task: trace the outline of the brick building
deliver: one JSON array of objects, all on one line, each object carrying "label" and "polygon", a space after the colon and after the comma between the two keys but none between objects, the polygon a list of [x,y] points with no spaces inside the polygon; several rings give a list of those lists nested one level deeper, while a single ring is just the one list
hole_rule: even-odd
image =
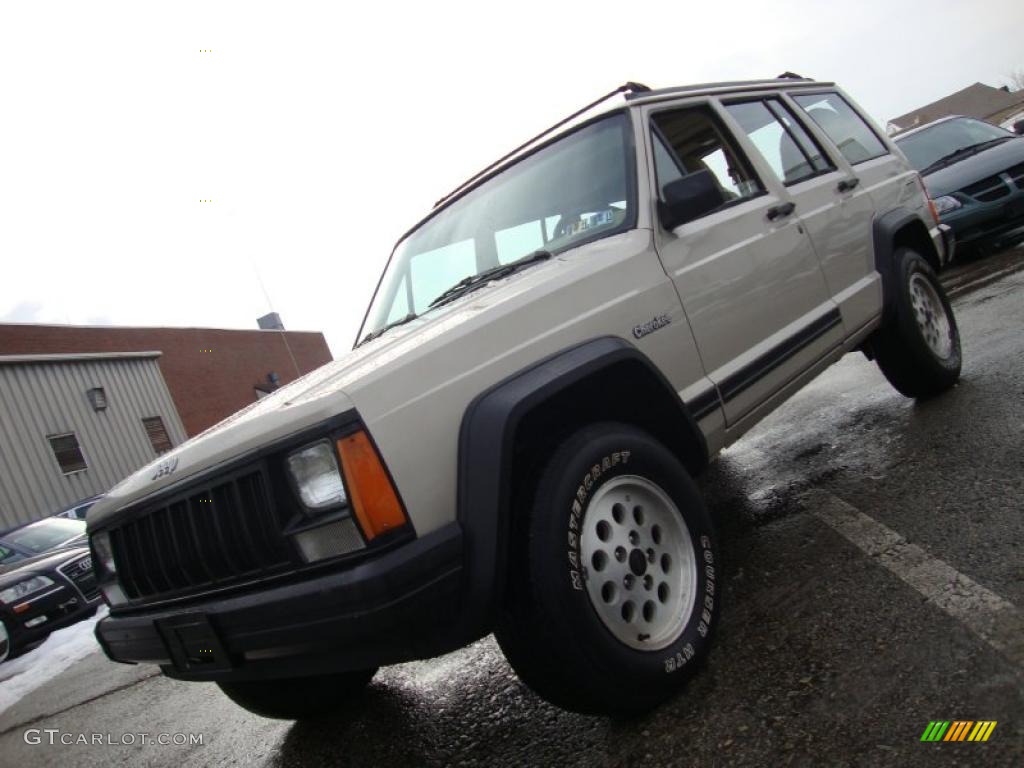
[{"label": "brick building", "polygon": [[188,436],[193,436],[265,394],[330,361],[332,357],[322,333],[278,330],[233,330],[202,328],[124,327],[104,327],[22,324],[0,324],[0,355],[24,355],[114,353],[160,351],[159,366]]}]

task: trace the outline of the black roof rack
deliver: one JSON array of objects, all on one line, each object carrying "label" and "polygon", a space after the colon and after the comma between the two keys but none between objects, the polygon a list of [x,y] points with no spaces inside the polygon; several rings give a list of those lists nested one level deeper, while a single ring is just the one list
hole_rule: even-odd
[{"label": "black roof rack", "polygon": [[541,138],[576,118],[604,101],[621,93],[624,94],[650,92],[650,88],[643,84],[635,82],[626,82],[546,129],[517,147],[472,176],[450,192],[435,202],[435,208],[448,200],[475,181]]}]

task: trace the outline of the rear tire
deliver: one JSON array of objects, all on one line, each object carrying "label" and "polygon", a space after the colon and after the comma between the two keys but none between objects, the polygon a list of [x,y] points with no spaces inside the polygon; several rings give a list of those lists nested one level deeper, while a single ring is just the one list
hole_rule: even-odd
[{"label": "rear tire", "polygon": [[269,718],[295,720],[314,718],[337,711],[362,693],[378,669],[374,669],[310,677],[247,681],[219,682],[218,686],[234,703],[255,714]]},{"label": "rear tire", "polygon": [[924,398],[936,395],[952,387],[959,379],[962,358],[959,332],[954,314],[945,292],[932,269],[920,255],[908,248],[900,248],[895,253],[894,274],[898,282],[894,295],[894,317],[888,325],[876,332],[872,344],[878,365],[892,386],[907,397]]},{"label": "rear tire", "polygon": [[717,552],[712,525],[699,492],[679,461],[660,443],[646,433],[624,424],[604,423],[584,428],[567,439],[552,455],[537,477],[533,499],[515,522],[506,603],[496,622],[495,635],[505,655],[521,679],[543,698],[560,707],[582,713],[629,715],[649,709],[677,691],[707,655],[719,610]]}]

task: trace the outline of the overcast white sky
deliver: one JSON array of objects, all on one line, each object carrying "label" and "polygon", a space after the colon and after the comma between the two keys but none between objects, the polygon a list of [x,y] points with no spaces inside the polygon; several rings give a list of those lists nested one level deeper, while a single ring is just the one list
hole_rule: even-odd
[{"label": "overcast white sky", "polygon": [[1001,86],[1011,70],[1024,67],[1024,4],[1019,0],[859,0],[855,2],[618,2],[412,3],[92,2],[2,2],[0,11],[0,321],[250,328],[269,309],[256,272],[288,329],[323,330],[336,358],[348,349],[394,241],[460,180],[554,121],[626,80],[657,87],[704,81],[774,76],[785,70],[838,82],[881,122],[977,81]]}]

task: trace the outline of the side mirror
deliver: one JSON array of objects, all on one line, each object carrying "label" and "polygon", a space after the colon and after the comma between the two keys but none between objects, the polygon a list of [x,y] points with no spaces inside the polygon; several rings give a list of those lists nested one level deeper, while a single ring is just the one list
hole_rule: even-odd
[{"label": "side mirror", "polygon": [[1024,135],[1024,119],[1016,121],[1013,126],[1013,130],[1016,134],[1020,135]]},{"label": "side mirror", "polygon": [[669,183],[663,189],[663,199],[658,202],[659,217],[663,226],[670,231],[681,225],[698,218],[716,209],[726,202],[724,195],[714,175],[708,170],[700,170]]}]

